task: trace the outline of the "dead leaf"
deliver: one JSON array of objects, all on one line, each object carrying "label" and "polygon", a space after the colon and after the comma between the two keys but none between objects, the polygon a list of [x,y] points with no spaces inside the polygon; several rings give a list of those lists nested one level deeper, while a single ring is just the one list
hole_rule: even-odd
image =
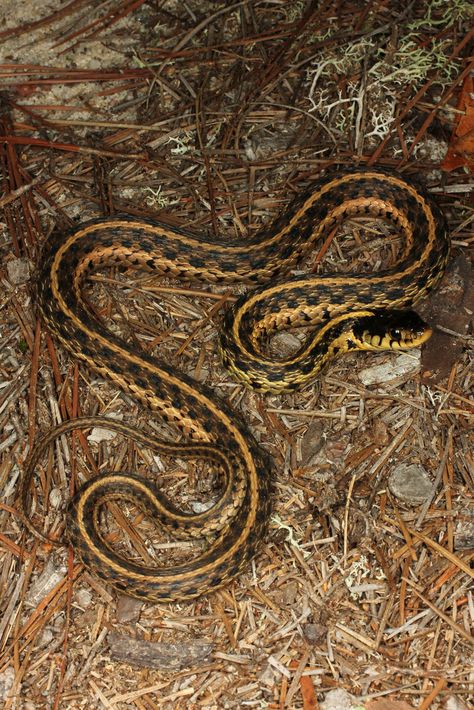
[{"label": "dead leaf", "polygon": [[459,98],[458,107],[463,113],[458,114],[458,118],[451,139],[447,154],[441,166],[443,170],[450,171],[463,166],[468,167],[472,173],[474,170],[474,80],[472,76],[467,76],[464,82]]}]

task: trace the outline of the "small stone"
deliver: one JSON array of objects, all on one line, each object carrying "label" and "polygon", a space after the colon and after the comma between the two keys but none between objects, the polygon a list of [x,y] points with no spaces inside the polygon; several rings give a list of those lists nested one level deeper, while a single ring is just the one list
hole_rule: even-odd
[{"label": "small stone", "polygon": [[316,644],[320,643],[326,638],[327,632],[327,628],[320,624],[311,623],[307,623],[302,626],[303,633],[304,637],[309,643]]},{"label": "small stone", "polygon": [[54,488],[50,491],[49,498],[49,502],[51,507],[56,510],[59,509],[62,504],[63,500],[63,496],[59,488]]},{"label": "small stone", "polygon": [[44,630],[41,635],[39,640],[39,644],[43,646],[48,646],[52,641],[54,637],[53,631],[49,627],[45,629]]},{"label": "small stone", "polygon": [[283,605],[292,605],[295,603],[298,592],[298,584],[295,582],[290,582],[277,589],[274,593],[274,599],[278,604]]},{"label": "small stone", "polygon": [[457,550],[466,550],[474,547],[474,516],[473,511],[468,508],[460,511],[460,518],[456,524],[454,536],[455,548]]},{"label": "small stone", "polygon": [[194,514],[201,514],[206,512],[217,502],[213,499],[203,502],[196,500],[192,500],[188,501],[188,504]]},{"label": "small stone", "polygon": [[78,605],[83,609],[87,609],[91,605],[92,601],[92,596],[90,592],[86,589],[79,589],[75,596],[75,600]]},{"label": "small stone", "polygon": [[315,418],[308,426],[306,431],[301,440],[301,466],[307,466],[313,464],[315,458],[325,444],[324,433],[324,425],[321,420]]},{"label": "small stone", "polygon": [[9,281],[14,285],[19,285],[28,282],[30,278],[30,272],[28,260],[24,258],[15,258],[7,263],[7,272]]},{"label": "small stone", "polygon": [[129,623],[134,621],[138,621],[143,607],[143,602],[136,598],[121,594],[118,597],[116,608],[116,615],[118,623]]},{"label": "small stone", "polygon": [[31,606],[36,607],[44,597],[48,595],[57,584],[63,580],[66,574],[66,566],[63,561],[57,562],[54,555],[48,559],[42,572],[32,585],[26,598],[26,602]]},{"label": "small stone", "polygon": [[112,431],[108,429],[100,427],[94,427],[91,432],[87,437],[87,440],[91,443],[100,443],[104,441],[109,441],[113,440],[117,436],[117,432]]},{"label": "small stone", "polygon": [[207,379],[209,375],[209,371],[207,367],[203,366],[196,368],[190,372],[190,374],[196,381],[201,382],[205,382]]},{"label": "small stone", "polygon": [[[91,432],[87,438],[88,441],[92,443],[100,443],[106,441],[114,440],[117,435],[117,432],[109,428],[105,427],[94,427]],[[123,415],[115,413],[108,413],[108,418],[120,421],[123,419]]]},{"label": "small stone", "polygon": [[7,700],[9,696],[9,692],[12,688],[15,677],[15,670],[9,665],[0,675],[0,700]]},{"label": "small stone", "polygon": [[419,349],[413,349],[408,353],[404,353],[394,358],[392,357],[382,364],[363,369],[359,372],[358,377],[365,386],[390,382],[401,377],[405,377],[414,373],[419,372],[421,352]]},{"label": "small stone", "polygon": [[468,706],[459,698],[453,697],[455,696],[450,696],[446,702],[446,710],[468,710]]},{"label": "small stone", "polygon": [[66,622],[66,619],[64,613],[60,613],[59,615],[55,617],[52,623],[52,627],[54,628],[56,632],[59,631],[63,630]]},{"label": "small stone", "polygon": [[432,493],[432,483],[425,469],[418,465],[414,464],[401,464],[392,472],[388,480],[388,485],[393,495],[404,502],[409,505],[416,506],[423,503]]},{"label": "small stone", "polygon": [[345,690],[340,688],[328,692],[325,697],[324,701],[320,704],[321,710],[352,710],[361,705],[356,702],[356,699]]}]

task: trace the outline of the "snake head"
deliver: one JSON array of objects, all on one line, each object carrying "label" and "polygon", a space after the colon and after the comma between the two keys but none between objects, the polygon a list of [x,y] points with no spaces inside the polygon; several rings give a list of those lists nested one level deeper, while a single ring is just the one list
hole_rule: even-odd
[{"label": "snake head", "polygon": [[372,315],[363,316],[355,321],[352,334],[357,349],[374,351],[398,349],[404,350],[419,347],[428,340],[432,333],[432,329],[413,311],[392,310],[376,312]]}]

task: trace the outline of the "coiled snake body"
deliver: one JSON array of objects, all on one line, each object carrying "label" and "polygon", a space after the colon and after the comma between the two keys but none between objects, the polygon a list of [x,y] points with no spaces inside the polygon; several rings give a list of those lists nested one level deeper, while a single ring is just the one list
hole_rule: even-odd
[{"label": "coiled snake body", "polygon": [[[67,535],[85,564],[121,591],[153,601],[185,600],[219,587],[246,569],[269,519],[270,466],[243,421],[209,389],[117,337],[96,318],[82,298],[82,285],[93,270],[117,264],[183,279],[219,283],[243,282],[256,287],[226,312],[219,344],[226,367],[247,385],[262,391],[290,391],[313,379],[332,355],[358,348],[371,350],[411,347],[425,341],[431,331],[413,314],[400,313],[437,284],[448,258],[449,245],[444,218],[432,199],[402,176],[370,169],[332,174],[318,181],[269,226],[247,241],[218,243],[160,223],[124,216],[101,219],[77,227],[72,232],[54,234],[45,247],[38,280],[37,297],[40,312],[54,338],[77,358],[180,429],[186,441],[179,444],[158,440],[126,424],[109,420],[106,426],[167,455],[204,460],[221,473],[224,493],[209,510],[195,515],[181,511],[151,482],[129,473],[112,473],[89,480],[76,494],[67,511]],[[368,214],[389,219],[405,234],[405,246],[396,266],[374,274],[310,275],[281,279],[323,237],[346,218]],[[99,514],[104,502],[127,498],[156,519],[174,535],[205,539],[207,548],[191,561],[161,568],[143,566],[121,556],[100,533]],[[304,325],[318,327],[297,353],[282,362],[265,354],[263,344],[276,330]],[[63,432],[104,424],[102,417],[84,417],[58,426],[37,444],[26,467],[21,488],[21,501],[25,510],[32,474],[46,446]]]}]

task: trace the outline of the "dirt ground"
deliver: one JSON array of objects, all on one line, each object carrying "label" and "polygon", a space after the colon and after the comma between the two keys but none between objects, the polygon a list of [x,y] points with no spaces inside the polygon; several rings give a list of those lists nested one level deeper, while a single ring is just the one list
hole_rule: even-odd
[{"label": "dirt ground", "polygon": [[[472,384],[474,290],[472,274],[474,145],[468,142],[474,115],[472,75],[473,6],[462,0],[331,2],[252,0],[210,2],[166,0],[51,0],[41,3],[0,0],[0,624],[0,703],[6,709],[271,709],[462,710],[473,706],[474,398]],[[423,348],[403,353],[352,353],[331,361],[319,378],[294,394],[260,394],[248,390],[223,368],[217,346],[223,312],[246,287],[182,282],[119,266],[93,274],[86,295],[105,324],[122,338],[208,386],[239,415],[272,462],[272,509],[267,532],[249,569],[223,589],[184,603],[150,604],[122,595],[83,567],[73,549],[34,536],[23,524],[24,513],[48,537],[61,542],[70,493],[98,471],[136,471],[155,480],[183,510],[201,511],[216,497],[220,480],[179,457],[172,459],[102,428],[63,435],[40,457],[25,511],[17,497],[24,467],[34,442],[60,422],[82,415],[106,415],[176,442],[181,432],[72,358],[38,318],[33,286],[43,243],[53,231],[69,229],[88,219],[125,213],[149,218],[223,242],[249,239],[334,166],[343,171],[360,165],[398,171],[423,184],[445,213],[452,242],[450,261],[440,286],[415,307],[435,331]],[[354,216],[324,238],[296,272],[369,274],[395,263],[403,248],[400,232],[388,221]],[[188,542],[168,537],[132,504],[105,506],[102,534],[123,554],[150,565],[169,564],[190,554]],[[276,359],[296,352],[306,331],[276,334],[269,346]]]}]

